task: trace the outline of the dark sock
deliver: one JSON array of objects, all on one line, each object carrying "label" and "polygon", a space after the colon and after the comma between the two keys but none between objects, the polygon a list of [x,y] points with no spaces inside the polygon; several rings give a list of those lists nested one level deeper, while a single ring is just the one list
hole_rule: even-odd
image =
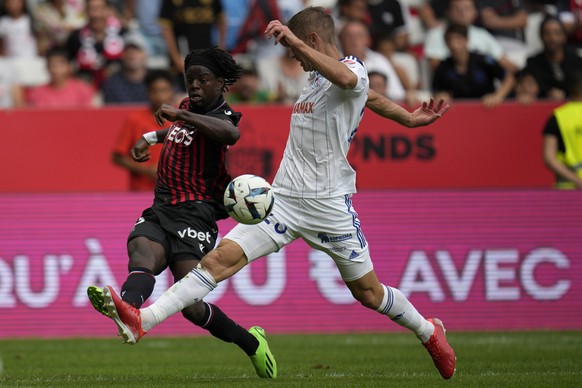
[{"label": "dark sock", "polygon": [[127,278],[121,289],[121,297],[124,301],[137,308],[140,308],[148,297],[152,294],[155,283],[155,278],[152,272],[145,268],[130,268],[130,273]]},{"label": "dark sock", "polygon": [[245,329],[232,320],[227,316],[216,306],[205,302],[205,314],[204,318],[199,326],[209,331],[214,336],[226,342],[232,342],[239,346],[246,354],[250,356],[255,354],[259,344],[257,339]]}]

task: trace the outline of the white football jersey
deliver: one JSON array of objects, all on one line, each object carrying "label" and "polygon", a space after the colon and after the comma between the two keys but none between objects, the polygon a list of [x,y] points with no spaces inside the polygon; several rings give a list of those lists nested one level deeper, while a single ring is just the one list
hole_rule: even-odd
[{"label": "white football jersey", "polygon": [[341,89],[315,71],[311,72],[302,93],[293,108],[290,124],[290,133],[279,169],[273,183],[274,191],[283,195],[306,198],[326,198],[355,193],[355,172],[348,162],[347,155],[350,144],[356,133],[364,111],[369,86],[367,71],[363,63],[353,56],[347,56],[340,60],[359,78],[354,89]]}]

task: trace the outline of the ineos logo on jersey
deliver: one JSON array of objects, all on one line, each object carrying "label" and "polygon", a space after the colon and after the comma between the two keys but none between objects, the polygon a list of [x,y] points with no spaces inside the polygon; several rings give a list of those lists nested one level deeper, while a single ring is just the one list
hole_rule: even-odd
[{"label": "ineos logo on jersey", "polygon": [[196,231],[196,230],[189,227],[181,231],[177,231],[178,234],[180,238],[185,238],[186,236],[201,241],[206,241],[207,243],[211,243],[211,237],[210,232],[205,232],[207,233]]},{"label": "ineos logo on jersey", "polygon": [[177,144],[183,143],[185,146],[189,146],[192,143],[194,130],[190,130],[176,126],[175,125],[168,135],[168,140],[176,143]]}]

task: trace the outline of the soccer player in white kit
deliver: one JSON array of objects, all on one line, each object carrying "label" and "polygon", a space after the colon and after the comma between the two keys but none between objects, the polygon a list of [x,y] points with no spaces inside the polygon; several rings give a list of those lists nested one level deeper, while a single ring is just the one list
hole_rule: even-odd
[{"label": "soccer player in white kit", "polygon": [[350,144],[357,131],[366,104],[376,112],[409,126],[425,125],[437,119],[447,108],[432,101],[410,114],[387,100],[368,90],[368,78],[365,66],[357,58],[349,56],[340,59],[335,43],[333,20],[321,7],[310,7],[296,14],[286,26],[275,20],[268,25],[265,34],[289,49],[293,56],[310,75],[301,95],[293,108],[289,137],[280,166],[272,186],[276,196],[276,205],[271,215],[259,225],[238,225],[222,239],[219,245],[202,259],[199,266],[174,285],[148,308],[138,310],[122,301],[111,287],[104,288],[105,302],[125,342],[136,343],[145,333],[170,316],[203,298],[216,287],[217,283],[233,275],[250,262],[279,250],[300,237],[313,248],[326,252],[335,262],[344,281],[354,297],[363,305],[387,316],[396,323],[413,331],[427,349],[442,377],[449,380],[455,372],[456,357],[446,338],[442,322],[436,318],[425,319],[399,290],[380,283],[376,276],[358,216],[352,205],[351,197],[355,192],[355,172],[347,161],[347,155]]}]

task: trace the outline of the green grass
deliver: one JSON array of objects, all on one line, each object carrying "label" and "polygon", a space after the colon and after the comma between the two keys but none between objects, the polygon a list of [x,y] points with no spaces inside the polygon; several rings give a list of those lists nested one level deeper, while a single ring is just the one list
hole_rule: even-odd
[{"label": "green grass", "polygon": [[277,358],[279,366],[279,379],[275,381],[262,380],[255,376],[251,363],[238,347],[207,337],[177,338],[147,337],[136,346],[122,345],[119,339],[15,340],[0,340],[0,355],[3,367],[0,373],[0,386],[87,387],[115,386],[120,387],[170,387],[181,386],[214,387],[226,386],[249,387],[271,386],[278,387],[423,387],[430,386],[511,387],[582,387],[582,332],[513,332],[509,333],[452,333],[448,336],[458,356],[457,373],[451,381],[442,380],[425,351],[411,334],[286,335],[269,336],[270,345]]}]

